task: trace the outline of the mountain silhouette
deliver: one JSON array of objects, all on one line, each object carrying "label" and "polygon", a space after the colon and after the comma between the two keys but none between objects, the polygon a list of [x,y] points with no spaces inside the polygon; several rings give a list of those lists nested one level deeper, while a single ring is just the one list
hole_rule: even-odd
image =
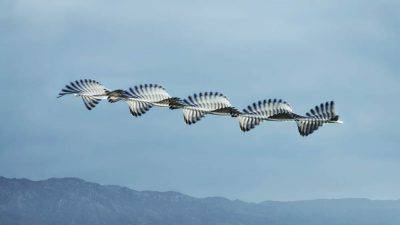
[{"label": "mountain silhouette", "polygon": [[221,197],[203,198],[196,198],[175,192],[136,191],[128,188],[110,185],[102,185],[75,178],[56,178],[40,181],[33,181],[26,179],[10,179],[0,176],[0,225],[340,225],[400,225],[400,200],[391,201],[360,199],[314,200],[308,201],[284,202],[267,201],[260,203],[249,203],[236,200],[232,201]]}]

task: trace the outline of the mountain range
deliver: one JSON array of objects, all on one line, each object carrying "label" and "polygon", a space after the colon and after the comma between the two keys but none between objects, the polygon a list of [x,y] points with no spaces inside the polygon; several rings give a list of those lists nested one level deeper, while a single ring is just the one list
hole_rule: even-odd
[{"label": "mountain range", "polygon": [[233,201],[220,197],[196,198],[176,192],[137,191],[124,187],[109,185],[102,185],[85,181],[77,178],[55,178],[39,181],[33,181],[26,179],[11,179],[0,176],[0,225],[400,225],[400,200],[337,199],[284,202],[269,201],[258,203],[250,203],[237,200]]}]

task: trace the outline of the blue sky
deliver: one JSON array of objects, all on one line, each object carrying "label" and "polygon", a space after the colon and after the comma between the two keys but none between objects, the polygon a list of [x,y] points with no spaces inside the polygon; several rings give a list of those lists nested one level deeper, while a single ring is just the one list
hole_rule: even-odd
[{"label": "blue sky", "polygon": [[[399,63],[400,41],[400,3],[395,1],[122,1],[117,4],[106,1],[6,1],[0,1],[0,98],[2,102],[0,110],[0,176],[38,179],[57,177],[79,177],[99,183],[124,185],[139,190],[173,190],[200,197],[219,196],[250,201],[354,197],[366,197],[376,199],[397,199],[400,195],[400,156],[399,121],[400,67]],[[328,100],[335,100],[344,125],[327,125],[308,138],[299,137],[295,123],[265,123],[249,133],[242,134],[235,119],[209,116],[194,126],[184,124],[181,112],[164,109],[153,109],[141,118],[133,118],[124,103],[111,105],[105,102],[89,113],[77,98],[56,99],[57,94],[66,83],[81,78],[94,78],[111,89],[126,88],[137,84],[158,83],[167,88],[171,95],[182,97],[201,91],[220,91],[229,97],[233,105],[241,109],[254,101],[267,98],[283,98],[292,104],[296,112],[304,113],[315,105]]]}]

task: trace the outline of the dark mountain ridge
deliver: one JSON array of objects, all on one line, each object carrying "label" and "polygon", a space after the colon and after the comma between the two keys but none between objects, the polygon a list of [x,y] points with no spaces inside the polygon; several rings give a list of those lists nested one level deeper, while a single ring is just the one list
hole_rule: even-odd
[{"label": "dark mountain ridge", "polygon": [[400,225],[400,200],[388,201],[361,199],[344,199],[285,202],[268,201],[256,204],[216,197],[206,198],[196,198],[175,192],[136,191],[128,188],[112,185],[102,185],[85,181],[77,178],[53,178],[41,181],[33,181],[26,179],[11,179],[0,177],[0,225],[51,225],[100,225],[104,224],[121,225],[211,225],[264,225],[268,224],[275,225],[336,225],[340,224],[353,225]]}]

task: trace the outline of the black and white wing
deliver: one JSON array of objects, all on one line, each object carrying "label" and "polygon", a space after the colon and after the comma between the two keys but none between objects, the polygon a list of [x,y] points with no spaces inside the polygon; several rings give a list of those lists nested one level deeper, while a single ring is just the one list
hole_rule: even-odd
[{"label": "black and white wing", "polygon": [[144,85],[140,85],[129,88],[126,92],[126,100],[129,106],[132,115],[136,116],[140,116],[147,112],[151,108],[154,106],[169,107],[176,107],[176,105],[180,100],[177,98],[172,98],[166,90],[161,85],[153,84],[146,84]]},{"label": "black and white wing", "polygon": [[247,108],[243,109],[243,113],[238,116],[241,130],[245,132],[250,130],[254,128],[258,125],[263,121],[268,120],[275,120],[279,121],[292,120],[294,115],[293,110],[290,104],[285,101],[281,99],[267,99],[269,100],[264,100],[256,102],[248,106]]},{"label": "black and white wing", "polygon": [[183,108],[183,113],[185,122],[190,125],[195,123],[203,118],[206,114],[210,113],[219,114],[232,114],[236,112],[239,113],[236,109],[232,107],[227,97],[220,93],[216,92],[204,92],[192,95],[187,97],[189,98],[183,100],[184,107]]},{"label": "black and white wing", "polygon": [[298,127],[299,133],[303,136],[307,136],[311,134],[315,131],[325,123],[340,123],[339,118],[336,114],[335,109],[335,105],[334,101],[330,101],[330,102],[323,103],[310,110],[306,115],[305,117],[300,118],[296,119],[296,120]]},{"label": "black and white wing", "polygon": [[206,114],[206,112],[204,111],[193,109],[183,108],[183,114],[185,123],[189,125],[193,124],[201,120]]},{"label": "black and white wing", "polygon": [[110,91],[104,86],[98,82],[94,80],[88,79],[83,79],[81,80],[77,80],[73,82],[72,82],[64,87],[59,94],[58,97],[59,98],[65,95],[73,94],[73,95],[81,97],[87,109],[90,110],[94,108],[102,99],[106,98],[106,94]]},{"label": "black and white wing", "polygon": [[126,101],[129,107],[130,111],[133,116],[138,117],[144,114],[154,106],[150,103],[143,102],[134,100],[127,99],[129,100]]},{"label": "black and white wing", "polygon": [[169,94],[166,90],[166,89],[159,85],[155,84],[146,84],[144,85],[140,85],[130,88],[126,91],[129,98],[144,102],[151,103],[159,103],[164,101],[172,97]]}]

